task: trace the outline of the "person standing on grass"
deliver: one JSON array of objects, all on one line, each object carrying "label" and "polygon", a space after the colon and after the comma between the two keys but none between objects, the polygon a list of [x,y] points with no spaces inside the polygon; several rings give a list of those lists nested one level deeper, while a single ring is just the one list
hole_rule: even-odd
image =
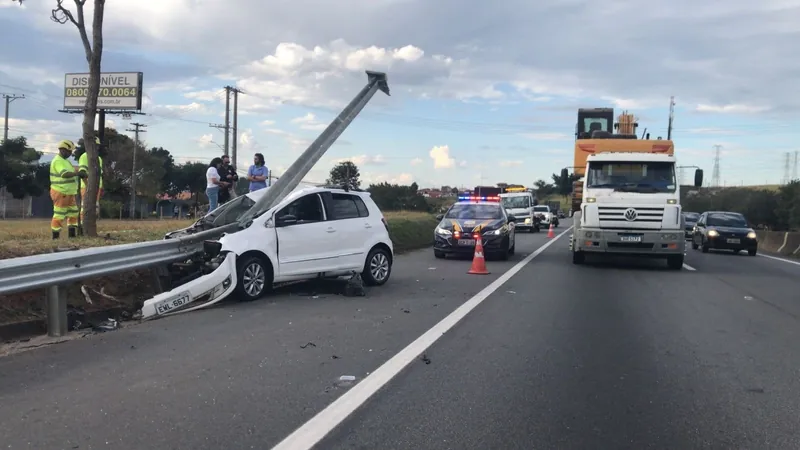
[{"label": "person standing on grass", "polygon": [[265,164],[264,156],[260,153],[256,153],[254,157],[254,163],[248,170],[247,178],[250,182],[249,188],[249,192],[253,192],[267,187],[267,180],[269,176],[269,172]]},{"label": "person standing on grass", "polygon": [[210,163],[206,173],[207,184],[206,193],[209,200],[209,213],[216,209],[219,203],[219,194],[221,189],[226,189],[229,184],[221,180],[219,172],[222,165],[222,159],[216,156]]},{"label": "person standing on grass", "polygon": [[76,148],[74,143],[69,140],[62,140],[57,147],[59,152],[50,163],[50,196],[53,203],[53,214],[51,223],[52,239],[59,240],[65,219],[68,227],[68,237],[73,238],[77,236],[77,230],[79,211],[77,205],[78,186],[77,177],[84,179],[88,176],[84,172],[76,171],[74,166],[69,160]]},{"label": "person standing on grass", "polygon": [[219,173],[221,180],[229,184],[229,187],[224,189],[221,188],[219,194],[218,204],[223,204],[236,197],[234,188],[239,178],[234,167],[230,166],[230,157],[226,155],[221,156],[222,164],[219,169]]}]

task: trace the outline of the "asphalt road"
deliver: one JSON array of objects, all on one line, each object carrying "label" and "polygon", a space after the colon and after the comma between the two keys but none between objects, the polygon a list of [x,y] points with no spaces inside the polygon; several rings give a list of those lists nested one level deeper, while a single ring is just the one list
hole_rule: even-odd
[{"label": "asphalt road", "polygon": [[[688,252],[687,265],[696,270],[667,271],[663,263],[616,260],[609,265],[572,266],[565,236],[534,258],[424,352],[429,363],[417,359],[336,427],[317,448],[529,449],[534,448],[800,448],[798,356],[795,343],[800,300],[800,267],[768,258]],[[466,275],[470,261],[435,260],[429,250],[399,256],[390,283],[356,298],[337,296],[330,287],[298,286],[264,300],[181,315],[0,359],[0,441],[6,448],[51,449],[73,448],[164,449],[271,448],[346,392],[354,395],[363,379],[548,240],[542,233],[518,235],[517,254],[509,262],[489,261],[490,276]],[[357,377],[355,388],[336,383],[343,374]]]}]

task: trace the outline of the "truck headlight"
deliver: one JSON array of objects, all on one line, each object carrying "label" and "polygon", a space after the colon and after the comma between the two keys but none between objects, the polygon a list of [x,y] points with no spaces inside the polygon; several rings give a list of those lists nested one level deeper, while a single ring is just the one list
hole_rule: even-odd
[{"label": "truck headlight", "polygon": [[438,227],[435,229],[436,234],[443,236],[451,236],[452,234],[452,232],[448,230]]},{"label": "truck headlight", "polygon": [[665,234],[661,236],[663,240],[675,240],[678,238],[676,234]]},{"label": "truck headlight", "polygon": [[755,232],[750,232],[747,234],[747,238],[750,239],[757,239],[757,236]]}]

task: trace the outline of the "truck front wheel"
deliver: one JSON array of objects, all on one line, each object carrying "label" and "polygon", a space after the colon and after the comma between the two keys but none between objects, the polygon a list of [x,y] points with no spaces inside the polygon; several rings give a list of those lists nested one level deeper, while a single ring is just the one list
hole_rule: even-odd
[{"label": "truck front wheel", "polygon": [[684,257],[681,253],[681,255],[669,255],[667,258],[667,264],[670,269],[675,270],[682,270],[684,262]]}]

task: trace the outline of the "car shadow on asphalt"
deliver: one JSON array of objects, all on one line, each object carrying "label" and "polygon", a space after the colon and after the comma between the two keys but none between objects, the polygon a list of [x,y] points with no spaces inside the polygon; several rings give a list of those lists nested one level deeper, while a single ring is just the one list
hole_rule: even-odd
[{"label": "car shadow on asphalt", "polygon": [[667,267],[666,259],[660,258],[638,257],[615,255],[586,255],[585,261],[583,265],[587,267],[600,270],[609,269],[619,269],[649,271],[673,271]]}]

